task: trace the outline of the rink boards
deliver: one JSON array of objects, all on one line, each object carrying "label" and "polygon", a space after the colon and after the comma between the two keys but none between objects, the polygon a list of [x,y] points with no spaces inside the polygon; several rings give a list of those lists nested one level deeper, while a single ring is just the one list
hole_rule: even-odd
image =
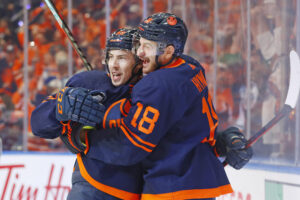
[{"label": "rink boards", "polygon": [[[0,159],[0,200],[13,199],[24,199],[55,200],[65,200],[71,185],[71,176],[75,159],[75,155],[64,153],[13,153],[9,152],[2,155]],[[225,167],[235,192],[231,194],[218,198],[218,200],[291,200],[300,198],[300,168],[270,166],[255,164],[250,164],[242,170],[235,170],[229,167]]]}]

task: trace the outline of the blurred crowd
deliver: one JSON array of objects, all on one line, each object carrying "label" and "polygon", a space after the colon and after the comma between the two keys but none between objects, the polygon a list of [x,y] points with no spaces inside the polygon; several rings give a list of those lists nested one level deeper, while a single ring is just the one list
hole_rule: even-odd
[{"label": "blurred crowd", "polygon": [[[186,0],[185,11],[180,0],[148,0],[146,6],[148,15],[157,12],[172,12],[185,19],[189,30],[189,35],[185,53],[197,59],[205,69],[212,96],[215,90],[215,107],[219,117],[219,131],[233,125],[247,132],[247,110],[251,110],[251,118],[250,122],[251,132],[257,131],[277,113],[283,104],[288,85],[288,52],[296,46],[296,0],[287,1],[269,0],[252,0],[250,10],[251,24],[247,24],[247,2],[239,0],[223,0],[218,2],[218,23],[215,27],[214,1],[208,0]],[[23,117],[29,117],[33,109],[46,97],[62,88],[70,75],[68,69],[68,53],[67,49],[68,41],[54,19],[48,8],[39,0],[31,0],[28,6],[29,19],[28,72],[29,79],[28,88],[28,116],[24,116],[23,107],[24,86],[23,51],[24,38],[23,1],[16,1],[2,0],[0,5],[0,135],[3,141],[3,150],[23,150]],[[72,0],[72,32],[90,62],[95,69],[104,70],[103,55],[106,39],[106,13],[105,0]],[[294,145],[294,116],[290,115],[291,120],[280,123],[258,143],[258,155],[265,157],[293,157]],[[134,27],[142,20],[143,12],[143,0],[110,0],[110,22],[111,32],[121,27],[129,26]],[[28,144],[28,150],[49,151],[65,151],[62,143],[58,140],[50,140],[40,139],[32,136],[29,125]],[[54,0],[55,5],[66,22],[68,17],[67,1]],[[73,51],[73,73],[84,70],[82,62]],[[248,53],[247,39],[249,27],[251,36],[251,47]],[[247,73],[248,62],[250,53],[251,74]],[[247,94],[247,76],[250,77],[250,90]],[[215,47],[217,51],[217,59],[214,56]]]}]

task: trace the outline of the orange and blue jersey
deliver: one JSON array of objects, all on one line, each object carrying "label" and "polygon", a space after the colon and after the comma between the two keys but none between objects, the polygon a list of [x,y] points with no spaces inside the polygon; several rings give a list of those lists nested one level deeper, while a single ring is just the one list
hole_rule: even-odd
[{"label": "orange and blue jersey", "polygon": [[[98,151],[97,145],[100,144],[99,140],[102,140],[102,145],[106,145],[105,141],[110,141],[112,136],[109,130],[95,130],[87,135],[88,139],[86,140],[87,146],[85,153],[77,154],[77,167],[75,169],[80,171],[81,176],[94,187],[103,192],[120,199],[135,200],[139,200],[142,189],[143,182],[142,179],[142,170],[141,165],[138,164],[129,166],[124,166],[112,165],[99,159],[97,155],[103,153]],[[104,103],[108,108],[114,101],[124,98],[128,98],[130,95],[130,86],[128,85],[117,87],[112,86],[110,79],[105,72],[95,71],[82,72],[75,75],[67,82],[66,86],[73,87],[81,87],[93,90],[100,90],[106,93],[107,99]],[[37,106],[33,112],[31,118],[31,124],[34,135],[44,138],[55,138],[61,135],[62,131],[66,130],[63,124],[56,120],[55,114],[56,104],[56,95],[53,95]],[[121,118],[121,112],[119,114],[114,116],[110,115],[108,119]],[[107,147],[107,149],[110,149],[109,143]],[[120,104],[118,106],[122,106],[126,104]]]},{"label": "orange and blue jersey", "polygon": [[144,184],[141,200],[189,199],[213,198],[227,193],[231,193],[232,189],[225,172],[222,164],[215,155],[213,149],[215,142],[215,134],[218,123],[218,117],[213,106],[212,100],[209,94],[203,68],[196,62],[191,62],[190,57],[178,58],[174,63],[148,74],[134,86],[132,92],[131,107],[125,117],[111,120],[109,117],[121,111],[116,111],[113,104],[107,109],[103,122],[103,127],[111,132],[109,139],[100,139],[97,147],[98,153],[97,158],[111,164],[128,166],[141,163],[143,168],[143,178]]}]

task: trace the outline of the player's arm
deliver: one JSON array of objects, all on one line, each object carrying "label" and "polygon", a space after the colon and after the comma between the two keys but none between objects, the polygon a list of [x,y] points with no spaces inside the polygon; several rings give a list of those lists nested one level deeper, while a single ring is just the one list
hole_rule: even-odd
[{"label": "player's arm", "polygon": [[35,136],[39,136],[39,137],[51,139],[55,138],[59,136],[62,128],[62,126],[56,118],[55,114],[56,106],[56,94],[50,96],[34,109],[31,116],[31,125],[32,131]]}]

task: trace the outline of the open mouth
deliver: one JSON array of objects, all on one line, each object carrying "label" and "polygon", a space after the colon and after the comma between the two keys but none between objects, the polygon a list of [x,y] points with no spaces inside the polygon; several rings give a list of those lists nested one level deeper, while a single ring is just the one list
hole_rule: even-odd
[{"label": "open mouth", "polygon": [[149,63],[151,61],[149,59],[145,58],[146,59],[142,59],[143,65],[145,65]]},{"label": "open mouth", "polygon": [[118,81],[121,79],[121,73],[112,73],[112,77],[111,77],[113,81],[117,82]]}]

